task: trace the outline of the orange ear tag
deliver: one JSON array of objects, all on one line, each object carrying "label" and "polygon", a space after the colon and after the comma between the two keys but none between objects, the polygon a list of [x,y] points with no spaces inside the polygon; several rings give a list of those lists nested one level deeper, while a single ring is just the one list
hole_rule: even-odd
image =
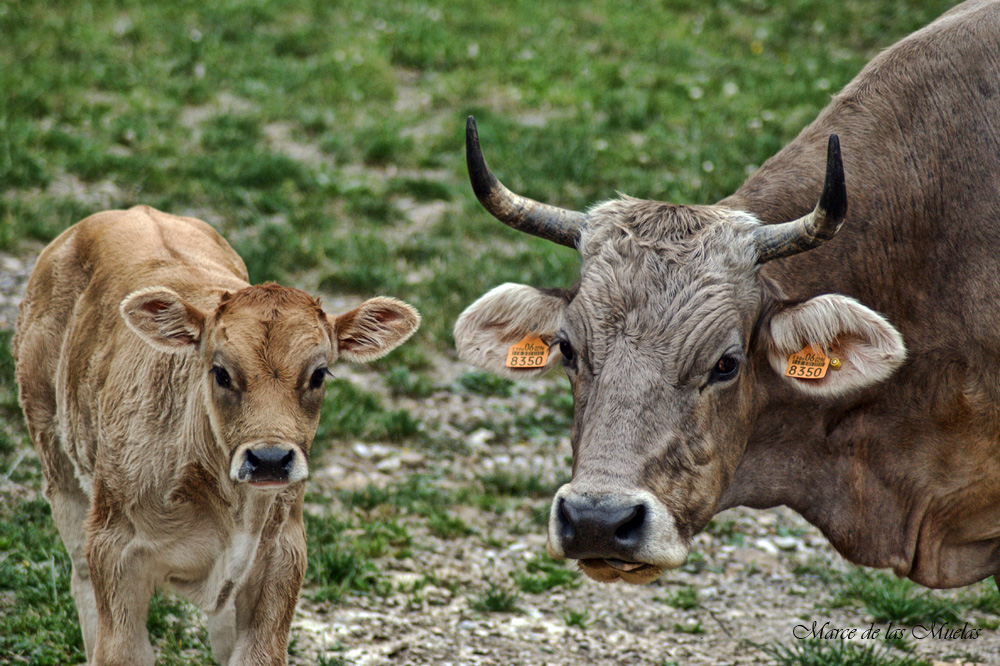
[{"label": "orange ear tag", "polygon": [[825,355],[822,350],[814,350],[811,346],[807,346],[801,351],[790,355],[785,373],[786,376],[801,379],[821,379],[825,376],[830,365],[831,359]]},{"label": "orange ear tag", "polygon": [[521,369],[540,368],[545,366],[549,353],[549,346],[543,342],[539,336],[530,333],[509,348],[505,367]]}]

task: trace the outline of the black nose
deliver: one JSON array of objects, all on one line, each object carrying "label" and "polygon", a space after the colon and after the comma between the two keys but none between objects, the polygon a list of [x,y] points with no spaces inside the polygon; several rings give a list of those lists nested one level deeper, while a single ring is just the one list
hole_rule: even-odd
[{"label": "black nose", "polygon": [[253,483],[270,482],[287,482],[293,465],[295,456],[294,450],[280,447],[267,447],[262,449],[246,450],[239,477]]},{"label": "black nose", "polygon": [[592,497],[583,495],[568,495],[560,499],[557,519],[560,539],[565,556],[572,559],[617,559],[635,562],[635,554],[643,540],[644,525],[646,521],[647,507],[643,504],[636,504],[632,501],[623,502],[611,496]]}]

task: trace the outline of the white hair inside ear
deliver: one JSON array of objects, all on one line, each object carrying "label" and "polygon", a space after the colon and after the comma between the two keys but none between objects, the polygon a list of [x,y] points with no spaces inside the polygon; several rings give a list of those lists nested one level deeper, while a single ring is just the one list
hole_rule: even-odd
[{"label": "white hair inside ear", "polygon": [[531,286],[508,283],[494,288],[468,307],[457,320],[454,330],[456,348],[461,359],[475,366],[503,377],[518,379],[533,377],[543,374],[558,363],[561,357],[557,347],[550,348],[545,365],[529,368],[510,368],[506,364],[510,348],[529,334],[537,335],[547,346],[562,324],[566,303],[562,297],[543,292]]},{"label": "white hair inside ear", "polygon": [[[768,357],[772,368],[800,391],[817,396],[835,396],[870,386],[889,378],[907,357],[902,335],[884,317],[849,297],[836,294],[818,296],[778,312],[770,319]],[[839,361],[839,367],[829,369],[823,378],[802,378],[785,376],[790,355],[803,350],[807,346],[820,350]]]}]

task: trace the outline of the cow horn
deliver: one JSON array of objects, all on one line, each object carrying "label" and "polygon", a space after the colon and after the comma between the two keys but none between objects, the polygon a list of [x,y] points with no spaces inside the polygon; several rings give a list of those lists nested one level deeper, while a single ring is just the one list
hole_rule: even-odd
[{"label": "cow horn", "polygon": [[588,222],[586,214],[541,203],[511,192],[490,171],[483,157],[474,118],[470,115],[467,120],[466,133],[467,165],[472,186],[479,201],[492,215],[512,228],[576,249],[582,232]]},{"label": "cow horn", "polygon": [[759,255],[758,263],[762,264],[774,259],[790,256],[817,247],[835,236],[843,223],[847,208],[847,200],[845,180],[838,135],[832,133],[829,138],[825,182],[818,204],[812,212],[801,218],[785,223],[762,226],[756,230],[754,236]]}]

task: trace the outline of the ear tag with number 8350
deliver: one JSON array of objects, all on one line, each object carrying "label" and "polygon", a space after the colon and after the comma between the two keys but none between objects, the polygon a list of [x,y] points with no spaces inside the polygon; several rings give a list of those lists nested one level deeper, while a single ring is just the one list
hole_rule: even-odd
[{"label": "ear tag with number 8350", "polygon": [[784,375],[799,379],[821,379],[825,376],[832,360],[821,350],[814,350],[811,346],[807,346],[801,351],[790,355]]},{"label": "ear tag with number 8350", "polygon": [[549,353],[549,346],[543,342],[539,336],[530,333],[509,348],[506,363],[506,367],[519,369],[540,368],[545,366]]}]

